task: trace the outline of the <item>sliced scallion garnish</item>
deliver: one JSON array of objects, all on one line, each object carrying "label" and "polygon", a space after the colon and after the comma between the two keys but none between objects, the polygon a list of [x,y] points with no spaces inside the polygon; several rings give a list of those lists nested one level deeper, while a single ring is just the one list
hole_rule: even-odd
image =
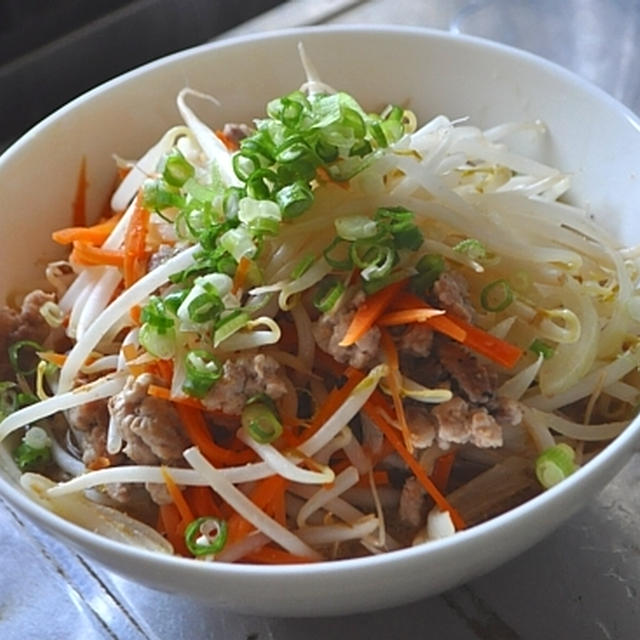
[{"label": "sliced scallion garnish", "polygon": [[557,484],[569,476],[578,468],[574,461],[575,459],[575,451],[567,444],[561,443],[547,449],[536,458],[535,467],[536,475],[541,485],[547,489]]},{"label": "sliced scallion garnish", "polygon": [[508,281],[504,279],[499,279],[490,283],[483,288],[480,295],[480,301],[483,308],[488,311],[493,312],[499,312],[503,311],[510,306],[514,298],[512,289]]},{"label": "sliced scallion garnish", "polygon": [[186,526],[184,534],[185,543],[188,549],[194,556],[211,555],[220,552],[224,547],[226,543],[228,534],[227,523],[224,519],[210,516],[206,516],[195,519]]}]

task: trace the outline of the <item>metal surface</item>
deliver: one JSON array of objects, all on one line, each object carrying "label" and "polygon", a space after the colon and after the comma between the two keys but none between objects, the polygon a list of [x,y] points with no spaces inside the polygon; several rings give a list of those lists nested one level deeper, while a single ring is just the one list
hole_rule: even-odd
[{"label": "metal surface", "polygon": [[[178,596],[155,592],[113,575],[25,523],[0,501],[0,545],[4,552],[0,580],[0,637],[6,640],[32,638],[146,638],[251,640],[348,638],[352,639],[433,637],[466,640],[499,640],[553,638],[636,640],[640,635],[640,458],[638,454],[591,505],[539,545],[490,574],[443,595],[384,612],[338,618],[288,620],[252,618],[209,608]],[[460,0],[294,0],[229,32],[225,36],[306,24],[337,23],[372,23],[421,25],[483,36],[524,48],[559,63],[595,83],[640,113],[640,78],[633,65],[640,55],[640,3],[620,0],[509,0],[464,1]]]}]

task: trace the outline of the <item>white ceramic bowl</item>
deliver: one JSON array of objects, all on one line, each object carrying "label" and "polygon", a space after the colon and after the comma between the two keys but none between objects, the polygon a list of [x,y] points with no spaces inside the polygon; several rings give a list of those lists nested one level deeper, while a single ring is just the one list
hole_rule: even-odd
[{"label": "white ceramic bowl", "polygon": [[[0,188],[2,212],[0,296],[32,286],[40,278],[45,260],[54,254],[49,231],[68,224],[80,157],[87,156],[90,206],[96,209],[104,205],[114,177],[112,153],[135,158],[178,119],[174,96],[185,84],[217,96],[222,104],[207,115],[215,123],[248,120],[261,113],[267,100],[298,87],[304,79],[295,46],[301,40],[324,79],[335,87],[346,89],[372,110],[393,101],[411,107],[423,121],[441,112],[452,117],[470,116],[472,122],[484,127],[506,121],[540,118],[551,131],[538,157],[574,175],[573,200],[589,207],[596,219],[628,243],[640,239],[636,213],[640,195],[640,123],[636,117],[613,99],[564,70],[534,56],[484,41],[414,28],[347,28],[297,30],[221,42],[172,55],[103,85],[58,111],[18,141],[0,159]],[[640,434],[640,421],[636,421],[599,456],[560,485],[504,515],[445,540],[376,557],[303,566],[276,567],[217,565],[151,554],[111,542],[63,520],[32,503],[5,477],[0,478],[0,491],[20,512],[113,570],[149,586],[203,598],[216,605],[250,613],[270,615],[313,615],[338,614],[390,606],[435,594],[492,569],[537,542],[591,499],[625,465]]]}]

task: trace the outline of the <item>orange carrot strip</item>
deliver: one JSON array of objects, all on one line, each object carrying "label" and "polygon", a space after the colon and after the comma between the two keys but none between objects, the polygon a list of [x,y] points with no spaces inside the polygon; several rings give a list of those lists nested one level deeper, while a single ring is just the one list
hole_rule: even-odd
[{"label": "orange carrot strip", "polygon": [[70,260],[79,264],[86,265],[105,265],[122,267],[124,260],[124,255],[122,251],[105,249],[91,245],[87,243],[78,241],[74,241],[73,245],[73,249],[70,256]]},{"label": "orange carrot strip", "polygon": [[180,514],[183,522],[187,524],[194,520],[193,512],[166,467],[161,466],[161,472],[169,493]]},{"label": "orange carrot strip", "polygon": [[[284,494],[288,481],[278,475],[273,475],[259,481],[249,494],[249,499],[260,509],[266,510],[267,505],[280,494]],[[228,518],[228,534],[229,540],[235,542],[242,539],[254,529],[254,525],[235,512]]]},{"label": "orange carrot strip", "polygon": [[433,471],[431,475],[431,479],[435,485],[440,491],[444,492],[446,489],[456,455],[455,451],[451,451],[441,456],[436,459]]},{"label": "orange carrot strip", "polygon": [[379,428],[408,466],[425,490],[433,499],[441,510],[449,512],[455,527],[459,530],[465,528],[464,520],[450,503],[446,499],[428,476],[424,469],[404,445],[395,428],[388,424],[378,410],[378,405],[388,409],[386,401],[382,395],[377,390],[362,408],[365,413]]},{"label": "orange carrot strip", "polygon": [[[464,342],[467,333],[451,319],[448,314],[425,318],[425,322],[432,328],[445,335],[459,342]],[[413,311],[432,308],[428,304],[418,297],[407,292],[402,292],[394,301],[392,305],[393,313],[397,311]],[[381,321],[391,314],[385,314]],[[388,322],[390,327],[392,322]]]},{"label": "orange carrot strip", "polygon": [[150,212],[142,206],[140,196],[137,201],[126,231],[124,242],[124,261],[123,265],[124,275],[124,282],[125,288],[129,287],[142,277],[146,271],[147,261],[148,256],[145,250],[146,240],[150,217]]},{"label": "orange carrot strip", "polygon": [[339,344],[340,346],[345,347],[352,345],[360,339],[376,322],[380,316],[382,316],[393,299],[406,285],[408,281],[407,278],[393,283],[371,295],[367,297],[357,310],[353,317],[345,335]]},{"label": "orange carrot strip", "polygon": [[173,361],[164,359],[158,359],[155,364],[158,371],[158,376],[164,380],[168,384],[170,384],[173,377]]},{"label": "orange carrot strip", "polygon": [[405,446],[412,455],[414,449],[409,428],[407,422],[401,395],[400,390],[400,374],[398,353],[394,343],[387,331],[381,330],[381,345],[389,367],[389,373],[386,377],[390,389],[398,423],[400,424]]},{"label": "orange carrot strip", "polygon": [[41,359],[46,361],[59,367],[63,366],[67,358],[67,354],[61,354],[51,351],[45,351],[43,352],[38,352],[38,355]]},{"label": "orange carrot strip", "polygon": [[216,130],[215,134],[223,143],[227,149],[227,150],[232,152],[238,150],[239,146],[237,142],[228,136],[221,130]]},{"label": "orange carrot strip", "polygon": [[183,521],[177,508],[173,502],[168,504],[161,505],[159,509],[159,516],[161,527],[164,531],[168,540],[172,545],[177,554],[187,557],[192,557],[187,548],[184,539],[184,530]]},{"label": "orange carrot strip", "polygon": [[188,502],[191,506],[195,515],[198,517],[210,516],[219,517],[222,515],[219,507],[215,500],[213,492],[211,488],[207,486],[190,486],[185,489],[184,493],[186,494]]},{"label": "orange carrot strip", "polygon": [[313,562],[316,561],[308,557],[296,555],[281,549],[276,548],[269,545],[266,545],[262,548],[245,555],[241,560],[246,563],[265,564],[299,564]]},{"label": "orange carrot strip", "polygon": [[204,410],[204,405],[198,400],[194,398],[178,396],[171,396],[170,389],[156,385],[150,384],[147,391],[148,395],[161,399],[170,401],[176,404],[180,404],[197,409]]},{"label": "orange carrot strip", "polygon": [[305,440],[312,436],[326,421],[345,401],[357,385],[366,376],[363,372],[357,369],[349,367],[346,373],[347,379],[344,385],[331,391],[322,405],[317,411],[310,422],[309,428],[304,431],[303,435]]},{"label": "orange carrot strip", "polygon": [[255,460],[256,455],[252,450],[247,448],[242,451],[232,451],[215,443],[210,432],[201,410],[181,403],[175,403],[175,407],[189,437],[194,445],[198,446],[204,456],[215,466],[228,466],[245,464]]},{"label": "orange carrot strip", "polygon": [[518,347],[487,332],[457,317],[449,316],[453,321],[465,331],[467,335],[463,343],[471,349],[482,355],[507,368],[512,368],[523,354],[523,350]]},{"label": "orange carrot strip", "polygon": [[86,157],[83,155],[81,162],[77,180],[75,196],[72,205],[72,215],[73,225],[79,227],[86,226],[86,195],[88,184],[86,176]]},{"label": "orange carrot strip", "polygon": [[[383,470],[373,470],[373,480],[375,485],[378,486],[389,485],[389,476],[387,471]],[[362,487],[370,487],[370,480],[368,474],[363,474],[358,481],[355,486]]]},{"label": "orange carrot strip", "polygon": [[246,281],[249,269],[251,265],[251,261],[246,256],[242,256],[238,264],[233,280],[232,292],[235,293],[239,290],[244,288]]},{"label": "orange carrot strip", "polygon": [[69,244],[76,241],[97,245],[102,244],[110,234],[116,225],[121,216],[116,214],[107,220],[98,224],[88,227],[68,227],[52,232],[52,239],[59,244]]},{"label": "orange carrot strip", "polygon": [[[523,352],[520,348],[508,342],[496,337],[480,328],[473,325],[458,317],[448,313],[442,316],[436,316],[426,319],[427,324],[434,329],[443,333],[467,346],[473,350],[501,365],[509,368],[513,367],[521,356]],[[404,292],[394,303],[394,308],[406,309],[408,304],[412,309],[428,309],[429,305],[416,296]]]}]

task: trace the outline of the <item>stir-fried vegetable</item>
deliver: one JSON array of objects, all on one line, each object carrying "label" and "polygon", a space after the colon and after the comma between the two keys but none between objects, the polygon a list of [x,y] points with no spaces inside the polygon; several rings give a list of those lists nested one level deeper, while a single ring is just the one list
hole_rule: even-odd
[{"label": "stir-fried vegetable", "polygon": [[[497,514],[567,478],[625,428],[639,404],[638,252],[623,251],[579,209],[560,200],[571,182],[559,170],[510,151],[502,137],[529,125],[510,124],[487,131],[440,116],[418,128],[415,114],[393,105],[371,114],[351,95],[323,84],[303,54],[308,80],[302,88],[271,100],[255,122],[208,128],[189,103],[215,99],[187,88],[176,100],[185,124],[172,128],[126,172],[112,199],[113,213],[88,226],[85,195],[87,163],[82,162],[72,226],[53,232],[54,242],[69,247],[69,260],[49,270],[57,296],[34,292],[19,311],[7,311],[6,380],[0,381],[0,437],[13,454],[5,460],[35,499],[63,516],[127,542],[211,562],[297,563],[383,552],[440,539]],[[142,519],[157,523],[156,531],[94,501],[122,500],[146,489]]]}]

